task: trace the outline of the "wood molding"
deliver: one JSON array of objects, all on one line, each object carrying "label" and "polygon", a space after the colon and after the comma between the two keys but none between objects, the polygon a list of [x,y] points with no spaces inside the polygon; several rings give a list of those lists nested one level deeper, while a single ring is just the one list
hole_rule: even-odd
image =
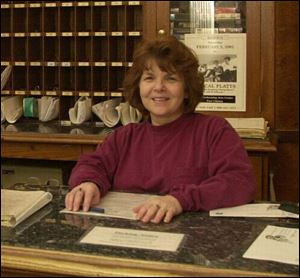
[{"label": "wood molding", "polygon": [[211,268],[187,264],[167,263],[156,261],[150,261],[133,259],[91,255],[75,253],[27,248],[1,245],[1,267],[7,269],[15,269],[19,271],[39,272],[53,274],[59,274],[71,276],[111,276],[151,276],[149,277],[160,276],[164,277],[171,276],[181,276],[185,277],[196,276],[211,276],[215,277],[234,276],[238,277],[245,276],[275,276],[280,277],[288,275],[279,274],[241,270]]}]

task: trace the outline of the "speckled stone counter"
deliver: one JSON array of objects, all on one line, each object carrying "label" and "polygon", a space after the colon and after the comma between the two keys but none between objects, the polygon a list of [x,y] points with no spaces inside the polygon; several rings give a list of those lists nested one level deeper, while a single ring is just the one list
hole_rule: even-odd
[{"label": "speckled stone counter", "polygon": [[[63,198],[57,195],[52,202],[28,219],[13,229],[1,227],[1,246],[25,247],[42,250],[59,251],[80,255],[85,254],[123,259],[135,259],[147,262],[162,262],[171,264],[190,265],[214,269],[249,271],[260,273],[277,274],[283,274],[295,276],[299,276],[299,267],[287,264],[242,258],[243,254],[255,239],[268,224],[290,227],[299,227],[299,222],[293,219],[239,218],[217,218],[209,217],[207,213],[185,213],[177,217],[170,224],[145,224],[137,221],[100,217],[93,217],[68,214],[59,214],[59,204]],[[176,252],[158,251],[116,247],[100,245],[80,244],[79,239],[95,225],[101,226],[165,232],[184,233],[185,237],[179,248]]]}]

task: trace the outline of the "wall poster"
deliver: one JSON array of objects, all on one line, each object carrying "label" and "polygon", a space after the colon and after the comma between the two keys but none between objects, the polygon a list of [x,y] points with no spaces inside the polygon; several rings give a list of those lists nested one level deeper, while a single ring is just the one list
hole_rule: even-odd
[{"label": "wall poster", "polygon": [[205,81],[204,100],[196,106],[196,111],[246,111],[246,33],[232,34],[231,33],[225,34],[207,34],[202,34],[185,34],[185,44],[189,47],[194,50],[198,57],[200,66],[199,69],[204,75]]}]

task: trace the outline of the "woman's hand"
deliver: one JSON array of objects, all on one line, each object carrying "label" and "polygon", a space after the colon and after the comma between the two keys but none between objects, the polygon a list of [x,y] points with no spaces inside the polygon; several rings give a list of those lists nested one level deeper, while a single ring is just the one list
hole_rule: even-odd
[{"label": "woman's hand", "polygon": [[91,182],[84,182],[79,185],[75,187],[68,193],[67,194],[65,198],[65,205],[68,210],[73,211],[78,211],[82,205],[84,211],[88,211],[91,206],[91,205],[95,205],[99,203],[100,201],[100,191],[98,187],[95,183]]},{"label": "woman's hand", "polygon": [[150,221],[154,223],[159,223],[163,220],[165,223],[169,223],[175,215],[182,213],[182,208],[178,200],[174,197],[170,195],[165,196],[156,196],[151,198],[144,203],[134,208],[133,210],[136,214],[136,218],[144,222],[148,222]]}]

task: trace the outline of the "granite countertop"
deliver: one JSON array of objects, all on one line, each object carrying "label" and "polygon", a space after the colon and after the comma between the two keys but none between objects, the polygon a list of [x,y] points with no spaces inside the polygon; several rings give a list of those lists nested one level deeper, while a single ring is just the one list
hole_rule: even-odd
[{"label": "granite countertop", "polygon": [[[207,213],[185,213],[177,217],[170,224],[146,224],[138,221],[101,217],[97,217],[68,214],[60,214],[59,212],[64,192],[56,191],[52,202],[13,229],[1,226],[1,244],[6,245],[68,252],[112,257],[125,258],[172,263],[189,264],[212,268],[230,269],[252,271],[278,273],[294,275],[298,276],[299,270],[298,266],[275,262],[241,258],[243,254],[268,224],[289,227],[299,227],[299,221],[294,219],[238,218],[225,218],[209,217]],[[95,225],[108,227],[177,233],[184,233],[185,237],[177,251],[173,252],[140,249],[99,245],[82,244],[78,241]],[[14,189],[20,189],[20,183]]]}]

